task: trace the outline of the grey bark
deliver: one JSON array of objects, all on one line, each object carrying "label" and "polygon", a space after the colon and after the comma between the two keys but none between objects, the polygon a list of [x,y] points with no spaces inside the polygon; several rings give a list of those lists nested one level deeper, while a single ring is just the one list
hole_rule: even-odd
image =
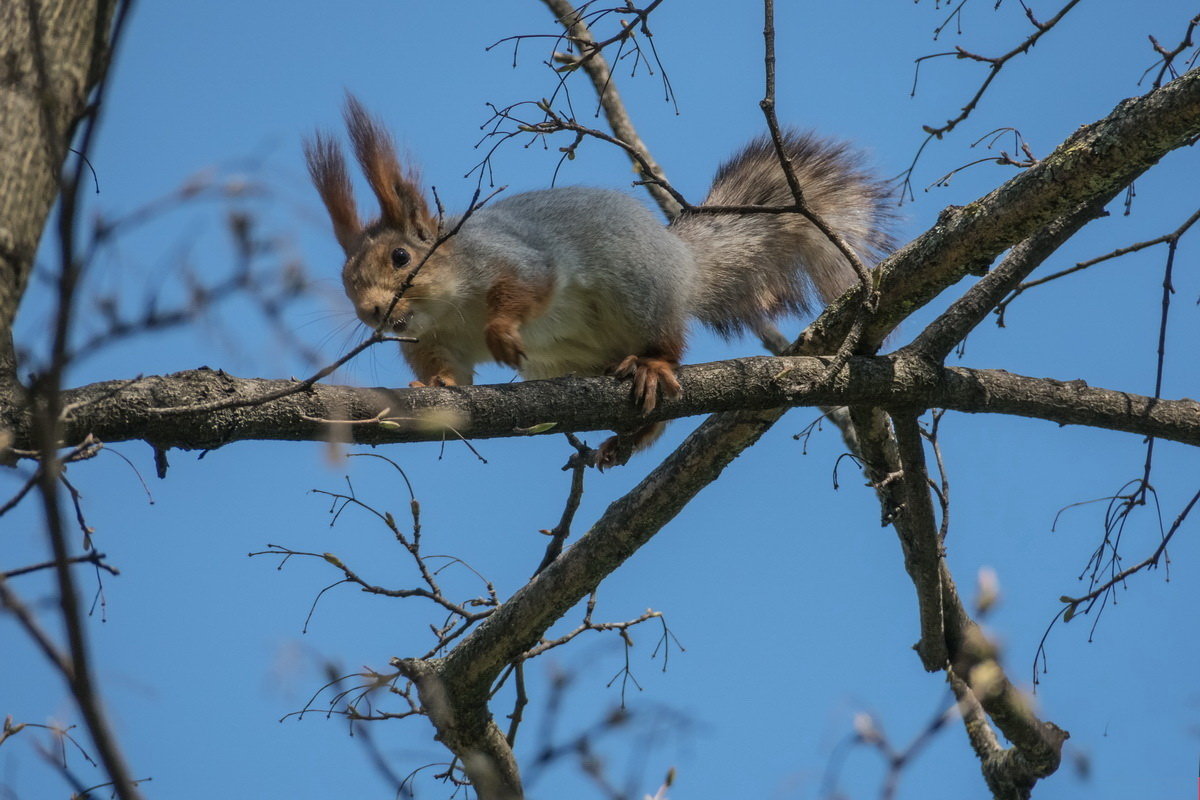
[{"label": "grey bark", "polygon": [[0,140],[0,354],[0,391],[13,388],[15,365],[10,331],[31,273],[37,247],[50,212],[59,192],[59,177],[75,128],[87,110],[88,97],[107,63],[109,28],[116,3],[51,0],[8,0],[0,5]]},{"label": "grey bark", "polygon": [[[241,378],[209,369],[90,385],[63,392],[65,445],[77,444],[90,434],[103,442],[142,440],[159,449],[212,449],[243,440],[327,441],[331,438],[365,444],[514,437],[597,430],[628,430],[650,421],[737,410],[783,412],[794,406],[865,405],[896,409],[944,408],[970,413],[996,413],[1040,419],[1062,425],[1084,425],[1200,445],[1200,403],[1189,399],[1166,400],[1090,386],[1083,382],[1029,377],[1002,371],[939,366],[912,354],[854,358],[833,381],[820,382],[826,359],[814,357],[752,357],[682,367],[679,373],[683,396],[663,401],[652,414],[644,416],[629,402],[629,384],[603,376],[437,389],[393,389],[322,385],[259,405],[253,398],[290,386],[291,381]],[[30,448],[33,419],[26,410],[0,408],[0,422],[12,432],[17,449]],[[216,400],[246,404],[237,408],[189,413],[187,407]],[[369,422],[385,411],[385,423]]]},{"label": "grey bark", "polygon": [[[1200,134],[1200,69],[1194,69],[1147,95],[1122,101],[1107,117],[1080,128],[1047,157],[972,204],[943,210],[936,225],[888,258],[878,269],[878,286],[882,297],[879,311],[868,322],[861,352],[876,348],[903,319],[969,274],[982,274],[998,255],[1081,205],[1115,194],[1173,150],[1189,144]],[[856,293],[850,293],[829,306],[801,339],[803,353],[833,352],[849,332],[861,305]]]}]

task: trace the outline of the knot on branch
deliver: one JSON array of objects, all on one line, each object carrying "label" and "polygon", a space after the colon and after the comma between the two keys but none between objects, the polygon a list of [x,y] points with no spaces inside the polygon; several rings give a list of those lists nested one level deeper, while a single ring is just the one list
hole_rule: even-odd
[{"label": "knot on branch", "polygon": [[1037,781],[1054,773],[1057,769],[1061,760],[1062,745],[1069,736],[1068,732],[1049,722],[1039,722],[1038,727],[1043,739],[1043,746],[1038,748],[1014,747],[1002,750],[983,760],[982,765],[983,777],[995,798],[1017,798],[1025,800],[1031,797],[1032,790]]}]

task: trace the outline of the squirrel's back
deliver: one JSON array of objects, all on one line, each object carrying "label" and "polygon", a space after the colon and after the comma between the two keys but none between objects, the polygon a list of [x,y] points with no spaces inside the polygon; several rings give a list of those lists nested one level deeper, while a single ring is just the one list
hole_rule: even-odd
[{"label": "squirrel's back", "polygon": [[528,359],[520,371],[527,377],[547,377],[568,373],[597,373],[649,342],[684,328],[689,314],[697,270],[693,252],[639,201],[622,192],[588,187],[562,187],[517,194],[483,207],[468,219],[453,242],[464,266],[477,272],[476,278],[484,285],[494,279],[493,270],[514,270],[527,285],[549,285],[549,303],[544,312],[522,326]]},{"label": "squirrel's back", "polygon": [[[488,265],[500,262],[523,273],[531,282],[552,282],[554,299],[544,319],[528,323],[534,341],[543,331],[560,352],[569,339],[603,335],[606,357],[638,339],[683,329],[686,317],[694,317],[723,335],[758,329],[782,314],[812,311],[814,293],[822,304],[831,301],[858,280],[852,265],[829,239],[799,213],[684,212],[666,228],[644,204],[621,192],[585,187],[563,187],[514,195],[478,210],[463,227],[455,246],[490,280]],[[842,237],[865,264],[873,264],[890,246],[888,188],[860,166],[861,157],[847,145],[805,133],[786,133],[782,142],[808,207]],[[751,142],[719,168],[703,206],[793,207],[795,201],[771,139],[764,136]],[[557,363],[523,373],[549,376],[563,367]]]},{"label": "squirrel's back", "polygon": [[600,289],[617,283],[635,295],[656,295],[661,288],[673,286],[676,294],[689,288],[688,282],[695,271],[691,250],[665,229],[663,223],[641,202],[623,192],[589,187],[575,186],[531,191],[504,198],[477,211],[464,225],[454,245],[479,260],[500,258],[536,270],[547,270],[558,279]]}]

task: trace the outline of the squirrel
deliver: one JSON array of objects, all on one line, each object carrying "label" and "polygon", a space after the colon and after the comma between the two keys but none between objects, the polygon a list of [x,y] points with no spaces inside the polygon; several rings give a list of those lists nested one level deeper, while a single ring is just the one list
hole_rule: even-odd
[{"label": "squirrel", "polygon": [[[410,387],[471,385],[475,365],[492,360],[515,368],[524,378],[611,374],[632,381],[633,400],[648,414],[662,397],[676,397],[682,392],[675,373],[685,350],[687,321],[693,317],[727,338],[744,330],[760,331],[782,313],[810,311],[812,289],[825,304],[858,281],[855,271],[833,243],[800,214],[683,213],[665,227],[641,202],[619,191],[581,187],[550,188],[513,195],[444,222],[430,212],[414,170],[402,168],[389,132],[349,94],[344,115],[354,152],[380,207],[380,218],[360,223],[345,160],[335,139],[320,132],[303,143],[308,170],[332,220],[333,231],[346,256],[341,279],[358,316],[369,327],[417,338],[400,346],[417,379]],[[890,244],[885,184],[860,167],[860,157],[846,144],[791,131],[783,136],[784,149],[810,208],[840,234],[865,262],[873,262]],[[751,142],[719,168],[704,205],[790,207],[795,201],[771,140],[765,136]],[[598,467],[621,464],[660,435],[663,423],[652,423],[606,441],[597,452]]]}]

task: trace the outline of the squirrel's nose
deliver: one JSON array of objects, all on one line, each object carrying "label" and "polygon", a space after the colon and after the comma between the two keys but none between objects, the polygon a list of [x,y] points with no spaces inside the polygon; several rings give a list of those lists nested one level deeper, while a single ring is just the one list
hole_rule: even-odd
[{"label": "squirrel's nose", "polygon": [[371,328],[378,328],[382,320],[384,308],[377,306],[361,306],[357,308],[357,315],[362,322],[367,326]]}]

